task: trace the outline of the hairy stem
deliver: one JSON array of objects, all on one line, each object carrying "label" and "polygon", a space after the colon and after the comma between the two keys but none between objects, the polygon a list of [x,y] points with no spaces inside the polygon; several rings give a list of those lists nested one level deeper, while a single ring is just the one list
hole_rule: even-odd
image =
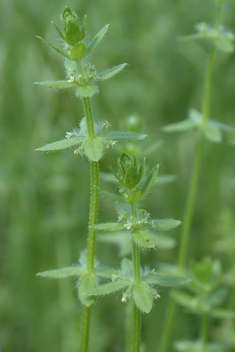
[{"label": "hairy stem", "polygon": [[[99,173],[98,162],[91,161],[90,166],[90,175],[91,179],[90,190],[90,200],[89,223],[88,241],[87,248],[87,255],[86,270],[89,274],[94,272],[95,242],[96,238],[96,230],[90,227],[97,223],[98,211],[98,191]],[[90,307],[83,306],[82,320],[81,339],[81,343],[80,352],[87,352],[88,350],[89,333],[90,315]],[[91,106],[90,99],[88,98],[84,98],[83,101],[86,118],[88,131],[88,135],[92,138],[95,134],[94,129],[94,125]]]},{"label": "hairy stem", "polygon": [[[133,319],[132,340],[132,352],[139,352],[140,350],[140,345],[141,325],[141,317],[139,308],[134,304],[133,311]],[[140,280],[140,254],[139,247],[133,240],[132,243],[132,252],[133,266],[134,282],[139,282]],[[133,204],[132,206],[132,215],[135,219],[136,213],[135,208]]]},{"label": "hairy stem", "polygon": [[[191,229],[193,213],[196,199],[198,182],[201,168],[201,165],[204,147],[204,142],[202,136],[197,145],[196,149],[193,169],[191,179],[189,186],[185,210],[183,220],[183,224],[180,236],[180,243],[177,262],[179,270],[182,270],[185,266],[187,257],[187,253],[189,240],[190,229]],[[206,123],[209,118],[209,112],[211,92],[212,82],[212,74],[214,61],[215,51],[215,46],[213,43],[211,49],[208,59],[205,74],[204,89],[202,107],[203,122]],[[167,309],[165,322],[164,322],[162,339],[160,347],[160,352],[166,352],[168,348],[172,327],[173,325],[176,305],[170,298],[170,301]],[[222,3],[218,1],[215,24],[215,29],[218,29],[220,22],[221,9]]]}]

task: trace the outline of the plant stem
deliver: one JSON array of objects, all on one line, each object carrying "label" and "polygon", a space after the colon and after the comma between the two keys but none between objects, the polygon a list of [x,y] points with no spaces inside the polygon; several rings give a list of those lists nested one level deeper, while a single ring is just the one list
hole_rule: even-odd
[{"label": "plant stem", "polygon": [[[183,219],[184,219],[182,228],[180,236],[180,243],[177,262],[179,270],[183,271],[182,270],[185,266],[186,261],[187,257],[187,252],[189,240],[189,235],[192,222],[193,212],[195,204],[196,199],[197,189],[200,172],[203,153],[204,147],[204,141],[202,137],[201,137],[197,144],[193,169],[191,179],[189,186],[188,193],[184,215]],[[215,52],[215,44],[212,44],[211,50],[208,59],[205,73],[204,90],[203,97],[202,110],[203,122],[207,123],[209,116],[209,112],[211,92],[212,80],[212,75]],[[175,311],[176,307],[176,303],[170,299],[166,314],[166,318],[163,326],[164,330],[160,347],[160,352],[166,352],[168,347],[171,332],[174,319]],[[218,2],[216,15],[215,26],[216,31],[219,28],[221,11],[222,2]]]},{"label": "plant stem", "polygon": [[[140,350],[140,345],[141,325],[141,317],[139,308],[134,304],[133,311],[133,320],[132,341],[132,352],[139,352]],[[132,243],[132,250],[133,268],[134,282],[137,283],[140,281],[140,254],[139,247],[133,240]],[[132,215],[135,219],[136,213],[135,208],[133,203],[132,206]]]},{"label": "plant stem", "polygon": [[[86,269],[87,273],[94,273],[95,242],[96,238],[96,230],[90,227],[97,223],[98,211],[98,191],[99,173],[98,162],[91,161],[90,168],[90,175],[91,179],[90,190],[90,200],[89,223],[88,239],[87,250],[87,256]],[[83,306],[82,320],[81,323],[82,324],[81,335],[81,343],[80,352],[87,352],[88,350],[89,331],[90,315],[90,307]],[[86,118],[87,123],[88,135],[91,138],[95,136],[93,119],[91,105],[89,98],[84,98],[83,101]]]},{"label": "plant stem", "polygon": [[206,313],[205,312],[202,318],[201,333],[201,340],[202,348],[202,352],[206,352],[208,350],[206,349],[207,343],[207,338],[208,322],[208,314]]}]

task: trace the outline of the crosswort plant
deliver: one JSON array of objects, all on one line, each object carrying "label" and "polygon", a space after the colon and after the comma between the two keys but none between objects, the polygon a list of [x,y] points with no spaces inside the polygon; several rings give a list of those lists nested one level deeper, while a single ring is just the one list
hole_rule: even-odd
[{"label": "crosswort plant", "polygon": [[[100,191],[115,200],[118,214],[118,222],[98,224],[99,168],[99,162],[103,157],[106,149],[119,143],[136,142],[143,139],[147,136],[141,133],[116,131],[109,130],[109,123],[105,121],[98,121],[94,119],[91,104],[91,97],[99,92],[99,85],[123,70],[126,64],[121,64],[102,72],[98,72],[95,66],[89,62],[90,54],[94,51],[106,34],[109,25],[104,26],[89,43],[86,37],[87,15],[81,21],[75,13],[66,6],[60,18],[61,29],[54,23],[55,28],[63,43],[63,49],[56,47],[39,36],[40,40],[61,55],[64,61],[66,80],[38,82],[35,83],[41,86],[61,90],[71,89],[83,102],[85,117],[80,120],[78,128],[66,133],[65,138],[36,149],[42,152],[53,152],[74,147],[74,156],[79,155],[85,156],[90,165],[90,201],[87,249],[81,252],[78,265],[43,272],[38,274],[40,276],[59,279],[73,277],[77,278],[78,297],[83,307],[81,322],[81,329],[80,352],[88,352],[90,316],[91,307],[97,296],[102,296],[122,290],[122,302],[130,300],[133,305],[133,318],[128,332],[131,336],[130,351],[135,352],[140,352],[141,313],[150,313],[153,305],[153,300],[159,298],[158,287],[169,287],[182,285],[191,281],[185,277],[169,275],[159,275],[152,269],[143,269],[140,265],[140,248],[156,248],[156,232],[168,230],[178,226],[181,221],[170,219],[152,220],[147,212],[142,206],[142,202],[154,184],[158,173],[159,165],[153,168],[146,177],[144,158],[139,167],[136,157],[132,159],[125,152],[118,160],[118,172],[111,169],[119,184],[120,196],[104,191]],[[122,261],[120,270],[103,267],[95,257],[96,231],[126,233],[132,244],[132,261],[125,258]]]}]

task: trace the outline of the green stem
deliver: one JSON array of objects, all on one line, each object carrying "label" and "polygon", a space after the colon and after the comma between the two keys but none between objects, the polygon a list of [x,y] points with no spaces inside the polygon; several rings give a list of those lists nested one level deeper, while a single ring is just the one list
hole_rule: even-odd
[{"label": "green stem", "polygon": [[[96,230],[91,227],[97,223],[98,211],[98,191],[99,173],[98,162],[91,161],[90,166],[90,175],[91,179],[90,190],[90,200],[89,223],[88,239],[87,250],[87,256],[86,269],[87,273],[94,273],[95,244],[96,238]],[[87,352],[88,350],[89,331],[90,317],[90,307],[83,306],[83,309],[81,325],[82,325],[81,334],[81,343],[80,352]],[[83,99],[85,113],[86,117],[88,131],[88,135],[92,138],[95,134],[94,129],[94,125],[91,106],[89,97]]]},{"label": "green stem", "polygon": [[[139,308],[134,304],[133,313],[133,320],[132,341],[132,352],[139,352],[140,350],[140,345],[141,325],[141,317]],[[133,268],[134,282],[137,283],[140,281],[140,254],[139,247],[133,240],[132,243],[132,248]],[[136,215],[136,211],[134,205],[132,205],[132,215],[135,219]]]},{"label": "green stem", "polygon": [[[183,219],[184,219],[182,228],[180,236],[180,243],[177,263],[180,270],[184,268],[186,263],[190,229],[191,228],[193,213],[194,208],[196,199],[197,189],[200,172],[203,153],[204,147],[204,142],[202,136],[197,145],[194,164],[191,179],[189,186],[188,193],[184,215]],[[202,108],[203,122],[207,123],[209,116],[209,112],[211,92],[212,80],[212,75],[215,52],[215,46],[216,45],[212,44],[210,54],[208,58],[205,75],[204,88],[203,101]],[[171,332],[173,324],[175,312],[176,307],[174,302],[170,298],[170,301],[167,309],[165,322],[164,322],[162,339],[160,347],[160,352],[166,352],[168,348],[170,337]],[[216,31],[219,28],[222,2],[218,2],[217,10],[216,14],[215,27]]]},{"label": "green stem", "polygon": [[206,313],[205,312],[202,318],[201,333],[202,352],[206,352],[207,350],[207,338],[208,322],[208,314]]}]

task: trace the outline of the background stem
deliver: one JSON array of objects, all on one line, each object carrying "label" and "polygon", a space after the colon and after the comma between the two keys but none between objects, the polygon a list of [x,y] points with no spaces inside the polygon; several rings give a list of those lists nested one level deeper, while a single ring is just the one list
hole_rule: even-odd
[{"label": "background stem", "polygon": [[[197,145],[195,155],[195,159],[191,179],[189,186],[188,193],[184,215],[182,228],[180,236],[180,243],[177,262],[179,270],[183,271],[182,270],[185,266],[187,255],[188,246],[190,229],[192,224],[192,220],[195,204],[197,192],[197,188],[198,184],[201,167],[203,153],[204,147],[204,141],[202,136]],[[203,122],[207,123],[209,116],[209,110],[211,93],[213,64],[214,64],[215,48],[216,50],[215,44],[212,44],[211,50],[208,59],[205,73],[204,90],[203,97],[202,110]],[[162,339],[160,347],[160,352],[166,352],[169,344],[171,331],[173,325],[176,307],[176,303],[170,298],[166,314],[166,318],[164,323]],[[222,2],[218,2],[216,15],[215,26],[216,31],[219,28]]]}]

